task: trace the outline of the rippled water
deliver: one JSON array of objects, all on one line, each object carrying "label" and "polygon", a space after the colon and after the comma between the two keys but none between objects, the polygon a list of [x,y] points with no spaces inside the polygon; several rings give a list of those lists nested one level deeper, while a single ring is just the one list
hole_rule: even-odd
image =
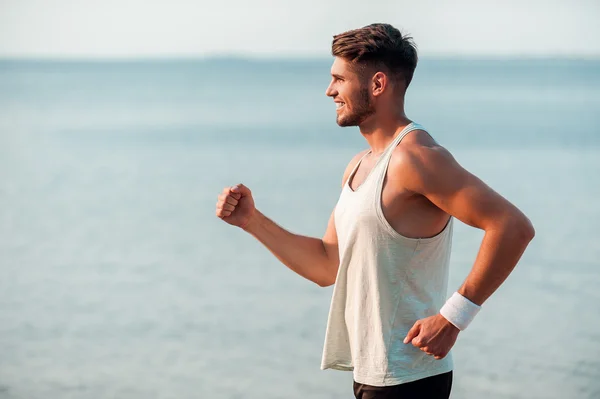
[{"label": "rippled water", "polygon": [[[338,195],[344,165],[366,144],[355,129],[338,129],[334,122],[334,107],[324,95],[330,61],[253,62],[231,61],[100,64],[0,62],[0,398],[327,398],[351,397],[352,374],[319,369],[331,288],[322,289],[287,270],[250,237],[213,217],[216,196],[223,186],[242,181],[253,190],[259,208],[282,225],[302,234],[321,236]],[[488,302],[474,323],[460,335],[454,350],[455,367],[454,398],[600,398],[600,230],[600,133],[600,64],[592,62],[423,60],[408,98],[409,116],[426,126],[469,169],[521,208],[533,221],[538,234],[514,273]],[[473,263],[482,233],[459,223],[455,231],[450,290],[459,286]]]}]

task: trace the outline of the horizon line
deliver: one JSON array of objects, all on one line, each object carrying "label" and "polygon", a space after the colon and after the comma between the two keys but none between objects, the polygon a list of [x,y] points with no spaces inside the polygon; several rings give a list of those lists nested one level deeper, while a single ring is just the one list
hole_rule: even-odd
[{"label": "horizon line", "polygon": [[[166,56],[162,55],[120,56],[60,56],[26,55],[0,55],[0,62],[54,62],[77,63],[121,63],[168,62],[229,61],[266,62],[314,62],[331,60],[335,57],[328,55],[289,55],[257,54],[233,54],[177,55]],[[446,60],[485,61],[600,61],[600,55],[591,55],[575,54],[571,55],[551,54],[477,54],[433,54],[420,56],[419,61],[429,60],[442,61]]]}]

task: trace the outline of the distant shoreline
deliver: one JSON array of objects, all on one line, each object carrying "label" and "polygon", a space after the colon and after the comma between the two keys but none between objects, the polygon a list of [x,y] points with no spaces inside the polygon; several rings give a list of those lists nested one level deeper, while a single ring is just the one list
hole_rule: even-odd
[{"label": "distant shoreline", "polygon": [[[13,63],[32,64],[170,64],[193,63],[218,63],[229,62],[259,64],[271,63],[284,64],[319,64],[331,62],[332,56],[277,57],[257,55],[211,55],[207,56],[185,57],[181,56],[165,57],[30,57],[20,56],[0,57],[0,63],[5,64]],[[421,56],[419,63],[442,62],[474,62],[483,64],[500,62],[523,63],[579,63],[600,64],[600,56],[481,56]]]}]

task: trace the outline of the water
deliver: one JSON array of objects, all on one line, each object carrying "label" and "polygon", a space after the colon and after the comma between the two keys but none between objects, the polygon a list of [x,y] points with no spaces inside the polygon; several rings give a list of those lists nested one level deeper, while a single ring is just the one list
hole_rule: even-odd
[{"label": "water", "polygon": [[[287,228],[306,235],[321,236],[340,190],[342,172],[352,156],[367,145],[355,128],[340,129],[334,124],[334,104],[325,97],[330,61],[262,61],[216,60],[202,61],[108,63],[0,62],[0,399],[69,398],[350,398],[352,374],[319,368],[331,288],[320,288],[289,271],[249,236],[214,217],[215,198],[223,186],[243,182],[253,190],[259,209]],[[409,93],[406,106],[409,116],[428,127],[462,164],[520,207],[533,221],[538,234],[514,273],[489,301],[469,329],[461,334],[453,352],[456,366],[453,398],[600,398],[600,231],[600,177],[600,63],[596,61],[522,61],[422,60]],[[458,223],[452,257],[450,291],[460,286],[474,259],[483,233]]]}]

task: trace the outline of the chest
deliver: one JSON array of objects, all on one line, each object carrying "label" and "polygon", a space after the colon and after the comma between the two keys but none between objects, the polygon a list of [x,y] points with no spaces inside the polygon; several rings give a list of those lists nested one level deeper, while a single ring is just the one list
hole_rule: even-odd
[{"label": "chest", "polygon": [[352,191],[357,191],[374,171],[374,169],[377,163],[377,158],[370,157],[363,160],[359,165],[357,171],[349,177],[348,184]]},{"label": "chest", "polygon": [[441,230],[448,220],[448,216],[422,195],[412,192],[406,188],[406,176],[400,171],[392,171],[377,164],[377,159],[364,160],[349,178],[343,203],[345,220],[353,226],[363,226],[381,222],[388,225],[398,233],[411,238],[420,238],[433,236]]}]

